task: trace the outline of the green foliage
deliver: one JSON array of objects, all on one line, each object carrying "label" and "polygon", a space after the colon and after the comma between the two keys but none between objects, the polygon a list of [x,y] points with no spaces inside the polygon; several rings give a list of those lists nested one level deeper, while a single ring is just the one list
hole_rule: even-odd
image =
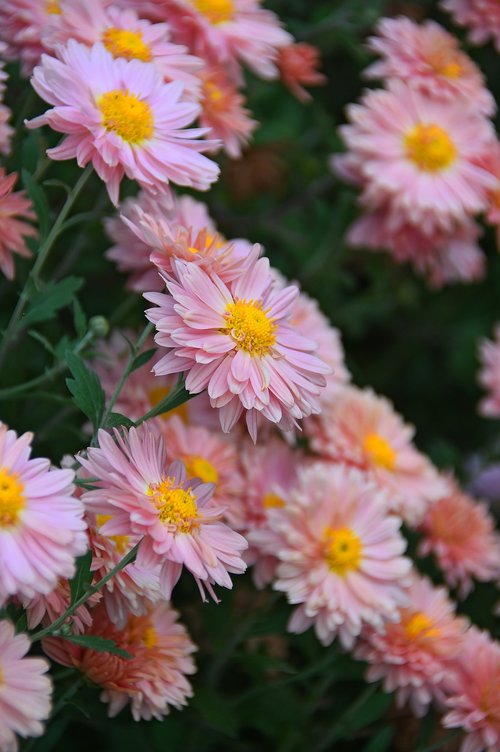
[{"label": "green foliage", "polygon": [[101,419],[104,411],[105,399],[105,395],[97,375],[93,370],[86,366],[82,358],[68,350],[66,356],[66,361],[74,378],[66,380],[67,386],[72,395],[75,404],[91,421],[96,431],[101,424]]}]

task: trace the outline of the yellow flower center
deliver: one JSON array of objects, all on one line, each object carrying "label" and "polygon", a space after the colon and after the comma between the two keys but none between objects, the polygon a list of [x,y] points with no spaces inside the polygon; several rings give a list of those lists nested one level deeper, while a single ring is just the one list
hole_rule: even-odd
[{"label": "yellow flower center", "polygon": [[153,626],[150,626],[145,629],[142,639],[143,644],[146,648],[150,649],[154,648],[157,644],[158,640],[156,632]]},{"label": "yellow flower center", "polygon": [[158,511],[158,517],[162,523],[175,526],[179,532],[188,533],[198,524],[197,521],[199,517],[196,502],[196,498],[191,490],[186,491],[181,488],[172,488],[172,479],[168,477],[164,480],[157,484],[150,485],[147,493],[151,497]]},{"label": "yellow flower center", "polygon": [[284,500],[278,495],[274,493],[270,492],[266,493],[263,499],[263,504],[264,508],[284,508],[285,504]]},{"label": "yellow flower center", "polygon": [[450,79],[457,79],[463,74],[463,68],[460,59],[460,54],[452,47],[439,47],[427,55],[427,62],[436,73]]},{"label": "yellow flower center", "polygon": [[366,435],[363,443],[363,447],[365,452],[369,457],[372,462],[390,471],[394,469],[396,458],[396,454],[390,444],[382,437],[376,433],[370,433]]},{"label": "yellow flower center", "polygon": [[327,546],[325,556],[330,570],[341,576],[345,576],[349,571],[358,570],[361,559],[363,548],[361,541],[357,535],[350,528],[326,528],[325,537]]},{"label": "yellow flower center", "polygon": [[102,37],[103,44],[113,56],[119,58],[124,58],[129,60],[136,59],[146,62],[151,61],[152,56],[149,46],[144,43],[141,33],[112,27],[105,30]]},{"label": "yellow flower center", "polygon": [[203,99],[205,105],[209,105],[212,110],[224,109],[225,105],[225,99],[224,92],[214,81],[209,78],[206,78],[203,84]]},{"label": "yellow flower center", "polygon": [[198,455],[190,455],[183,458],[186,468],[187,475],[190,479],[196,477],[201,479],[205,483],[212,483],[217,484],[219,480],[219,474],[214,465],[204,458]]},{"label": "yellow flower center", "polygon": [[[114,542],[116,549],[118,553],[123,554],[128,551],[130,547],[129,540],[129,536],[125,535],[108,535],[102,534],[108,539]],[[96,521],[99,529],[110,520],[113,519],[111,515],[96,514]]]},{"label": "yellow flower center", "polygon": [[139,144],[152,137],[154,132],[154,122],[152,109],[149,105],[134,95],[122,90],[117,89],[105,93],[97,100],[97,104],[102,114],[102,124],[106,130],[115,132],[125,141],[133,145]]},{"label": "yellow flower center", "polygon": [[18,478],[17,474],[4,468],[0,468],[0,528],[6,528],[14,526],[18,521],[19,516],[26,504],[26,500],[24,494],[24,485]]},{"label": "yellow flower center", "polygon": [[432,620],[423,612],[416,612],[407,620],[403,620],[403,624],[406,637],[410,640],[416,640],[421,637],[426,638],[431,638],[439,635],[440,630],[433,626]]},{"label": "yellow flower center", "polygon": [[[151,407],[155,407],[171,392],[171,388],[160,386],[150,388],[149,393],[149,399]],[[181,418],[183,422],[188,423],[188,410],[187,403],[183,403],[174,409],[163,413],[159,416],[166,420],[175,414]]]},{"label": "yellow flower center", "polygon": [[191,0],[192,3],[197,10],[207,18],[210,23],[217,25],[230,21],[233,17],[235,9],[233,0]]},{"label": "yellow flower center", "polygon": [[46,5],[46,13],[55,15],[59,15],[61,14],[61,10],[59,4],[59,0],[47,0]]},{"label": "yellow flower center", "polygon": [[222,331],[230,334],[236,345],[236,350],[242,350],[253,356],[262,357],[269,353],[276,341],[276,332],[277,326],[267,315],[268,311],[263,310],[261,302],[240,300],[227,306],[224,316],[226,320],[226,326]]},{"label": "yellow flower center", "polygon": [[416,164],[419,169],[423,171],[433,173],[445,170],[455,161],[457,154],[456,147],[447,132],[438,125],[432,124],[419,123],[404,136],[404,145],[407,157]]}]

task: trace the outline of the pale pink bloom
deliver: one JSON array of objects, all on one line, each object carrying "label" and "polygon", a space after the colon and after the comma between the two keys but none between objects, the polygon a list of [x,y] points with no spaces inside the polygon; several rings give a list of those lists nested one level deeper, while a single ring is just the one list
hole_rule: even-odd
[{"label": "pale pink bloom", "polygon": [[201,138],[205,133],[204,129],[185,129],[199,113],[199,105],[182,101],[183,85],[177,81],[166,84],[154,64],[114,57],[102,43],[95,43],[91,49],[70,39],[66,47],[59,49],[61,60],[45,55],[33,75],[32,84],[36,92],[53,107],[27,124],[31,129],[46,125],[66,135],[60,145],[46,152],[52,159],[61,160],[76,158],[80,168],[90,162],[103,181],[114,204],[118,203],[120,183],[124,175],[136,181],[147,191],[154,194],[167,191],[170,182],[206,191],[218,177],[219,167],[200,153],[216,145]]},{"label": "pale pink bloom", "polygon": [[495,532],[495,523],[488,511],[487,505],[475,500],[461,491],[456,483],[449,479],[447,494],[430,506],[421,526],[423,536],[418,553],[423,556],[434,554],[448,584],[452,587],[457,587],[461,597],[466,597],[473,587],[473,579],[490,582],[500,575],[500,538]]},{"label": "pale pink bloom", "polygon": [[435,100],[398,81],[392,81],[388,90],[367,91],[359,104],[348,106],[348,114],[351,124],[340,127],[340,133],[349,151],[344,160],[343,171],[355,178],[362,188],[361,204],[370,211],[388,209],[402,220],[417,226],[428,236],[438,229],[449,232],[466,217],[486,210],[489,192],[496,184],[495,178],[482,163],[495,140],[492,124],[480,113],[470,108],[464,108],[462,98],[457,98],[450,102]]},{"label": "pale pink bloom", "polygon": [[500,748],[500,644],[492,639],[489,634],[472,627],[468,632],[456,664],[457,671],[450,673],[447,704],[450,710],[442,719],[442,723],[445,728],[460,728],[468,733],[460,748],[460,752],[497,752]]},{"label": "pale pink bloom", "polygon": [[216,600],[213,584],[232,588],[230,573],[242,574],[246,567],[240,555],[247,546],[245,539],[221,522],[224,509],[212,503],[213,485],[196,479],[187,480],[185,465],[180,461],[169,465],[164,439],[149,426],[144,425],[137,429],[122,432],[114,431],[114,438],[102,430],[98,431],[99,447],[87,449],[87,458],[79,457],[79,461],[90,476],[99,479],[95,483],[96,488],[83,494],[82,499],[91,511],[111,517],[101,528],[102,534],[108,536],[137,536],[141,538],[137,558],[137,566],[144,570],[160,568],[160,589],[168,599],[185,566],[192,574],[205,601],[205,590]]},{"label": "pale pink bloom", "polygon": [[408,525],[413,526],[421,521],[429,505],[441,497],[448,487],[426,456],[420,453],[413,444],[414,427],[405,423],[388,399],[377,395],[370,389],[363,390],[347,385],[330,405],[326,406],[321,415],[307,422],[306,431],[313,449],[328,459],[357,467],[370,475],[376,485],[387,492],[391,511],[400,515]]},{"label": "pale pink bloom", "polygon": [[201,56],[211,64],[220,64],[235,78],[241,78],[240,64],[246,65],[259,76],[268,79],[277,78],[277,62],[279,49],[293,42],[291,35],[283,29],[277,16],[269,10],[262,8],[261,0],[187,0],[163,0],[160,7],[173,28],[175,39],[184,44],[197,55]]},{"label": "pale pink bloom", "polygon": [[494,331],[493,340],[482,339],[479,344],[479,357],[481,368],[478,374],[478,382],[487,391],[487,395],[482,399],[479,405],[479,410],[480,414],[486,417],[496,418],[500,416],[500,324],[496,324]]},{"label": "pale pink bloom", "polygon": [[53,591],[61,577],[70,579],[75,574],[75,558],[83,554],[87,548],[86,524],[83,519],[83,505],[73,495],[74,472],[70,470],[51,469],[49,459],[39,458],[30,460],[32,433],[25,433],[19,437],[4,424],[0,422],[0,607],[9,596],[16,595],[22,598],[32,598],[37,594],[47,595]]},{"label": "pale pink bloom", "polygon": [[411,564],[403,555],[406,544],[399,532],[400,519],[389,514],[385,495],[359,471],[342,465],[315,463],[299,472],[298,483],[283,507],[269,510],[270,527],[280,537],[273,550],[279,559],[274,588],[287,594],[288,602],[298,606],[291,617],[288,628],[292,632],[301,633],[313,625],[321,643],[328,646],[338,634],[344,648],[351,648],[363,625],[369,624],[380,629],[386,621],[397,621],[399,607],[407,603],[404,588]]},{"label": "pale pink bloom", "polygon": [[454,608],[445,589],[434,587],[429,580],[415,574],[408,590],[409,605],[400,609],[399,620],[395,623],[386,624],[382,631],[370,627],[363,631],[361,639],[354,651],[354,656],[369,663],[366,678],[369,682],[383,680],[384,692],[396,692],[396,705],[401,708],[408,702],[415,716],[420,717],[425,715],[433,699],[442,710],[446,696],[446,685],[450,671],[454,668],[453,662],[459,654],[467,625],[466,620],[455,616]]},{"label": "pale pink bloom", "polygon": [[229,432],[245,409],[248,429],[254,441],[256,437],[258,413],[285,430],[290,430],[300,418],[320,411],[318,398],[330,367],[313,354],[315,344],[294,331],[289,322],[293,304],[299,289],[293,285],[278,291],[274,285],[267,258],[260,258],[250,269],[227,285],[214,272],[209,276],[199,266],[178,260],[172,262],[176,277],[165,277],[169,295],[153,293],[144,296],[158,306],[145,312],[157,329],[156,342],[170,351],[154,366],[157,375],[186,372],[186,390],[195,394],[207,389],[213,407],[218,408],[223,432]]},{"label": "pale pink bloom", "polygon": [[123,9],[102,0],[59,0],[60,14],[56,18],[56,22],[49,26],[43,36],[44,47],[57,52],[57,44],[66,44],[71,38],[90,47],[97,42],[102,42],[106,48],[114,57],[153,63],[166,81],[180,81],[184,87],[184,91],[191,98],[197,98],[199,94],[200,84],[196,74],[203,66],[203,61],[189,54],[187,48],[170,42],[170,29],[167,23],[152,24],[147,20],[142,20],[133,9]]},{"label": "pale pink bloom", "polygon": [[[63,615],[70,605],[70,585],[68,580],[61,579],[54,590],[46,595],[37,595],[31,599],[24,599],[22,604],[26,612],[28,629],[34,629],[41,623],[45,628]],[[93,623],[88,605],[95,605],[100,599],[100,594],[94,594],[87,603],[80,606],[74,614],[66,620],[71,624],[71,633],[80,634]]]},{"label": "pale pink bloom", "polygon": [[498,0],[442,0],[441,4],[443,8],[451,13],[455,23],[468,28],[469,39],[472,43],[480,45],[486,43],[491,39],[494,43],[497,50],[500,51],[500,8]]},{"label": "pale pink bloom", "polygon": [[16,733],[23,738],[42,736],[44,729],[42,722],[50,716],[52,686],[49,678],[45,675],[49,668],[48,662],[42,658],[25,657],[30,648],[30,641],[25,634],[16,634],[13,625],[7,621],[0,621],[0,749],[4,752],[17,752],[19,747]]},{"label": "pale pink bloom", "polygon": [[500,142],[496,140],[485,160],[485,166],[495,176],[496,183],[493,189],[489,194],[489,201],[486,214],[486,221],[495,228],[496,232],[497,249],[500,249]]},{"label": "pale pink bloom", "polygon": [[6,45],[5,58],[10,61],[20,60],[22,74],[26,77],[30,76],[34,67],[39,63],[41,55],[45,50],[42,43],[42,33],[60,12],[58,0],[3,0],[0,4],[0,38]]},{"label": "pale pink bloom", "polygon": [[6,155],[10,154],[11,142],[14,130],[9,123],[11,116],[11,112],[9,108],[3,104],[0,103],[0,153]]},{"label": "pale pink bloom", "polygon": [[76,668],[93,683],[103,688],[100,699],[109,704],[108,715],[113,718],[128,704],[135,721],[161,719],[170,712],[170,707],[181,709],[192,695],[192,689],[187,677],[196,671],[191,655],[196,649],[183,625],[177,622],[178,614],[168,603],[163,602],[143,616],[129,615],[124,627],[118,628],[111,622],[103,605],[97,606],[93,613],[93,623],[91,634],[106,639],[111,639],[132,657],[126,658],[78,646],[57,638],[46,639],[43,643],[44,649],[52,659],[64,665]]},{"label": "pale pink bloom", "polygon": [[241,156],[242,150],[250,141],[258,122],[251,118],[251,113],[245,106],[246,100],[235,84],[227,75],[221,66],[207,66],[200,74],[202,85],[200,102],[201,106],[200,123],[203,127],[210,128],[210,135],[215,138],[220,139],[228,156],[236,160]]},{"label": "pale pink bloom", "polygon": [[6,87],[6,82],[8,78],[8,74],[4,69],[6,56],[7,46],[4,42],[0,41],[0,98],[4,98],[3,97]]},{"label": "pale pink bloom", "polygon": [[13,280],[15,272],[13,255],[17,254],[23,257],[29,257],[31,253],[26,244],[26,237],[36,237],[38,231],[24,220],[34,221],[36,216],[33,210],[31,201],[25,191],[12,192],[18,177],[16,173],[7,175],[4,168],[0,168],[0,224],[1,228],[0,241],[0,269],[7,278]]},{"label": "pale pink bloom", "polygon": [[447,101],[462,97],[462,104],[464,108],[470,107],[486,115],[494,114],[496,106],[493,96],[486,88],[483,74],[468,56],[460,50],[458,40],[434,21],[428,20],[420,25],[405,17],[397,18],[382,18],[377,25],[377,36],[369,38],[369,48],[383,59],[367,67],[365,74],[368,78],[387,79],[398,79],[430,96]]},{"label": "pale pink bloom", "polygon": [[311,95],[304,87],[323,86],[327,81],[326,76],[317,70],[320,62],[319,49],[307,43],[293,43],[286,46],[281,47],[279,51],[278,66],[282,81],[299,101],[306,103],[312,99]]}]

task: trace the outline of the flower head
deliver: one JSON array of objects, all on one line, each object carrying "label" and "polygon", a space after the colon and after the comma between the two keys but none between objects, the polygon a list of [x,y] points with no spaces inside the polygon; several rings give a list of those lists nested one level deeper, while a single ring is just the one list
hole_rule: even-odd
[{"label": "flower head", "polygon": [[479,406],[479,411],[483,416],[495,418],[500,416],[500,325],[496,325],[493,340],[484,339],[480,342],[479,351],[479,357],[481,364],[481,369],[478,375],[479,384],[487,391],[487,395],[482,400]]},{"label": "flower head", "polygon": [[18,177],[16,173],[7,175],[4,169],[0,167],[0,222],[1,226],[0,243],[0,269],[8,279],[13,279],[15,271],[13,254],[28,257],[32,254],[26,244],[26,237],[36,237],[37,232],[33,226],[24,220],[35,220],[35,215],[32,204],[25,191],[14,192],[13,189]]},{"label": "flower head", "polygon": [[27,432],[19,437],[0,422],[0,605],[4,603],[8,596],[16,595],[32,599],[37,594],[47,595],[53,591],[61,577],[71,578],[75,572],[75,558],[83,554],[87,547],[86,525],[83,519],[83,507],[80,501],[73,496],[73,471],[51,469],[49,459],[30,459],[32,434]]},{"label": "flower head", "polygon": [[320,86],[325,84],[327,80],[326,76],[318,71],[319,61],[319,49],[307,43],[292,43],[279,49],[278,66],[283,83],[287,86],[297,99],[303,102],[308,102],[312,98],[310,94],[304,87]]},{"label": "flower head", "polygon": [[16,634],[13,625],[7,621],[0,621],[0,747],[3,752],[17,752],[18,748],[17,734],[24,738],[41,736],[43,732],[42,722],[50,715],[52,686],[49,678],[45,675],[49,668],[47,661],[41,658],[25,657],[30,647],[30,641],[25,634]]},{"label": "flower head", "polygon": [[[54,590],[46,595],[37,595],[31,599],[23,599],[23,607],[26,611],[28,629],[34,629],[40,624],[46,627],[62,616],[69,607],[71,602],[70,581],[61,578]],[[92,624],[92,618],[88,606],[93,605],[100,600],[101,596],[98,592],[92,596],[87,604],[81,605],[73,615],[67,619],[73,633],[79,634]]]},{"label": "flower head", "polygon": [[497,50],[500,51],[500,8],[497,0],[442,0],[441,4],[443,8],[451,13],[454,21],[458,24],[467,28],[469,34],[469,38],[472,43],[480,45],[492,40],[495,45]]},{"label": "flower head", "polygon": [[63,160],[76,157],[81,168],[91,162],[99,176],[106,184],[111,200],[117,204],[120,184],[124,175],[136,181],[150,193],[166,192],[171,182],[205,191],[218,177],[218,166],[200,153],[214,145],[199,138],[206,132],[202,129],[186,129],[200,111],[198,105],[182,101],[183,85],[178,81],[166,84],[154,64],[114,57],[101,42],[90,48],[71,40],[60,50],[61,60],[44,55],[41,64],[34,72],[32,83],[37,93],[53,107],[28,123],[30,129],[45,125],[67,135],[61,144],[47,152],[52,159]]},{"label": "flower head", "polygon": [[13,61],[20,60],[22,73],[26,77],[30,76],[34,67],[39,63],[41,55],[45,50],[42,41],[42,34],[59,14],[60,9],[58,0],[2,0],[0,7],[0,38],[7,45],[4,53],[7,60]]}]

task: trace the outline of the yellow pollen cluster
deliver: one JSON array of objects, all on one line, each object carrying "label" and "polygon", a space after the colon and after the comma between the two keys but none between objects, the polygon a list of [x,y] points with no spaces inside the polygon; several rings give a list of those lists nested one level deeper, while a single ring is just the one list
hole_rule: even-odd
[{"label": "yellow pollen cluster", "polygon": [[150,62],[152,57],[150,49],[144,42],[141,33],[112,27],[105,30],[102,37],[102,41],[107,49],[115,57],[129,59],[127,60],[136,59],[146,62]]},{"label": "yellow pollen cluster", "polygon": [[455,161],[457,154],[456,147],[447,132],[438,125],[432,124],[419,123],[404,136],[404,144],[406,155],[421,171],[433,173],[445,170]]},{"label": "yellow pollen cluster", "polygon": [[463,74],[463,68],[460,62],[460,55],[455,49],[444,47],[435,50],[427,56],[427,62],[436,73],[450,79],[457,79]]},{"label": "yellow pollen cluster", "polygon": [[214,465],[204,458],[198,455],[190,455],[183,458],[186,468],[188,478],[199,478],[205,483],[212,483],[217,484],[219,480],[219,474]]},{"label": "yellow pollen cluster", "polygon": [[172,525],[176,527],[177,531],[184,533],[189,533],[192,529],[198,525],[197,521],[199,517],[196,502],[196,498],[190,489],[188,492],[181,488],[172,488],[172,479],[168,477],[162,482],[149,486],[148,495],[152,497],[153,502],[157,508],[159,520],[163,523]]},{"label": "yellow pollen cluster", "polygon": [[[102,534],[108,539],[115,543],[115,546],[118,553],[123,554],[128,551],[130,547],[129,542],[129,537],[126,535],[108,535]],[[96,514],[96,521],[99,528],[105,525],[108,521],[112,519],[112,515],[108,515]]]},{"label": "yellow pollen cluster", "polygon": [[234,5],[233,0],[191,0],[192,3],[197,10],[207,18],[210,23],[217,25],[230,21],[233,17],[234,13]]},{"label": "yellow pollen cluster", "polygon": [[[156,386],[149,389],[149,400],[151,408],[156,407],[171,391],[170,387]],[[173,410],[163,413],[159,416],[166,420],[173,416],[175,414],[179,416],[182,420],[182,421],[187,423],[188,419],[188,410],[187,403],[183,403]]]},{"label": "yellow pollen cluster", "polygon": [[358,570],[362,556],[363,548],[360,538],[349,528],[327,528],[325,534],[326,543],[327,545],[325,555],[326,560],[331,571],[341,576],[345,576],[350,571]]},{"label": "yellow pollen cluster", "polygon": [[145,629],[142,639],[144,646],[149,649],[154,648],[157,644],[158,641],[156,632],[154,627],[150,626]]},{"label": "yellow pollen cluster", "polygon": [[274,493],[270,492],[266,493],[263,499],[263,504],[264,508],[284,508],[285,504],[284,500],[278,495]]},{"label": "yellow pollen cluster", "polygon": [[242,350],[253,356],[262,357],[269,353],[276,341],[276,333],[277,325],[267,315],[268,311],[262,309],[261,303],[257,301],[251,301],[240,300],[235,303],[229,304],[225,312],[226,326],[222,331],[229,334],[235,342],[237,350]]},{"label": "yellow pollen cluster", "polygon": [[434,627],[431,619],[427,615],[422,612],[415,612],[408,620],[404,620],[403,624],[406,637],[410,640],[415,640],[419,638],[430,638],[438,636],[440,632],[439,628]]},{"label": "yellow pollen cluster", "polygon": [[203,88],[203,97],[205,105],[209,105],[213,109],[223,109],[225,105],[223,90],[209,78],[204,81]]},{"label": "yellow pollen cluster", "polygon": [[61,14],[61,10],[59,4],[59,0],[47,0],[46,5],[46,11],[48,14],[55,15],[59,15]]},{"label": "yellow pollen cluster", "polygon": [[142,101],[136,96],[125,91],[117,89],[105,93],[97,100],[97,104],[102,114],[102,123],[106,130],[115,132],[125,141],[133,145],[139,144],[152,137],[154,132],[154,122],[152,109],[146,102]]},{"label": "yellow pollen cluster", "polygon": [[24,484],[18,478],[17,474],[4,468],[0,468],[0,528],[6,528],[14,526],[17,522],[20,514],[26,505],[26,500],[24,496]]},{"label": "yellow pollen cluster", "polygon": [[387,441],[377,433],[370,433],[365,436],[363,444],[363,448],[369,459],[377,465],[385,468],[390,471],[394,469],[396,458],[396,454],[388,441]]}]

